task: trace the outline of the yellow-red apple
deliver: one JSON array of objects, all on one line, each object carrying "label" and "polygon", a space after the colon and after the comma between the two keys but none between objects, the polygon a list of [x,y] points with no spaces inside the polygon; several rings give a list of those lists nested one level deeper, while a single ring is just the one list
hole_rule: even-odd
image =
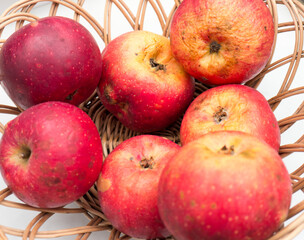
[{"label": "yellow-red apple", "polygon": [[182,144],[185,144],[193,140],[210,131],[229,130],[235,130],[249,133],[264,141],[278,151],[280,146],[280,131],[277,120],[265,97],[257,90],[247,86],[236,84],[230,84],[212,88],[202,93],[191,103],[183,117],[180,130],[180,136]]},{"label": "yellow-red apple", "polygon": [[221,131],[217,132],[211,132],[194,141],[183,146],[167,164],[162,173],[159,183],[158,205],[160,216],[168,230],[179,240],[200,240],[204,239],[213,240],[223,239],[228,240],[243,240],[247,239],[266,240],[278,229],[287,217],[292,195],[291,181],[286,168],[279,154],[266,143],[249,134],[236,131]]},{"label": "yellow-red apple", "polygon": [[184,0],[177,9],[172,21],[170,38],[171,42],[172,52],[175,57],[183,66],[188,73],[203,83],[210,85],[218,85],[236,83],[244,83],[258,74],[265,66],[270,58],[274,41],[274,25],[272,15],[263,0],[257,0],[253,1],[249,0],[224,0],[220,1],[208,0]]},{"label": "yellow-red apple", "polygon": [[139,30],[125,33],[112,40],[102,52],[102,75],[98,90],[101,101],[107,110],[113,113],[122,124],[133,130],[144,133],[162,130],[176,121],[184,112],[193,98],[194,90],[194,80],[186,73],[181,65],[172,56],[169,39],[165,37],[151,32]]},{"label": "yellow-red apple", "polygon": [[114,227],[120,231],[132,237],[146,239],[164,238],[170,235],[161,220],[158,212],[157,203],[158,182],[162,171],[168,161],[181,147],[170,140],[154,135],[140,135],[126,140],[116,147],[106,158],[97,184],[98,188],[98,194],[102,210]]}]

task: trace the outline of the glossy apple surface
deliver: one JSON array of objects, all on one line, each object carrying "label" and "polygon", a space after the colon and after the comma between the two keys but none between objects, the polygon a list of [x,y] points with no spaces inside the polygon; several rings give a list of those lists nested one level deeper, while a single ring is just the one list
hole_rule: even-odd
[{"label": "glossy apple surface", "polygon": [[183,66],[188,73],[203,83],[210,85],[219,85],[235,83],[244,83],[258,74],[265,66],[270,58],[274,42],[274,25],[272,16],[264,1],[260,0],[255,1],[245,0],[225,0],[221,1],[205,0],[184,0],[180,5],[176,11],[172,21],[170,37],[173,55]]},{"label": "glossy apple surface", "polygon": [[144,239],[164,238],[170,235],[164,226],[159,215],[157,205],[157,199],[158,183],[161,172],[168,161],[181,147],[170,140],[154,135],[141,135],[126,140],[116,147],[106,158],[97,184],[98,188],[98,194],[102,210],[113,226],[120,231],[132,237]]},{"label": "glossy apple surface", "polygon": [[29,107],[45,101],[60,101],[67,102],[74,105],[78,105],[88,98],[95,90],[99,82],[101,71],[101,53],[96,41],[91,34],[84,26],[73,20],[65,17],[55,16],[42,18],[26,25],[15,32],[6,40],[2,47],[0,54],[0,67],[2,78],[1,84],[10,98],[22,109],[26,109]]},{"label": "glossy apple surface", "polygon": [[280,146],[280,130],[275,116],[264,96],[257,90],[247,86],[235,84],[229,84],[212,88],[200,94],[191,104],[183,117],[180,130],[180,136],[182,144],[185,144],[193,140],[210,131],[229,130],[235,130],[249,133],[264,141],[278,151]]},{"label": "glossy apple surface", "polygon": [[254,136],[241,132],[222,131],[209,133],[194,141],[183,146],[165,167],[162,173],[159,183],[158,207],[162,219],[165,225],[177,240],[200,240],[204,239],[213,240],[223,239],[228,240],[242,240],[247,239],[266,240],[278,229],[287,217],[292,195],[291,180],[282,159],[275,150]]},{"label": "glossy apple surface", "polygon": [[101,101],[107,110],[113,113],[122,124],[133,130],[144,133],[162,130],[176,121],[184,112],[193,98],[194,90],[194,80],[187,74],[179,63],[174,58],[171,53],[170,42],[166,37],[147,31],[133,31],[121,35],[111,41],[102,52],[102,75],[98,90]]},{"label": "glossy apple surface", "polygon": [[97,128],[93,122],[85,112],[73,105],[61,102],[48,102],[39,104],[27,109],[8,123],[6,127],[0,143],[0,167],[1,173],[5,181],[14,194],[22,201],[34,207],[49,208],[53,208],[62,206],[76,200],[88,191],[97,179],[101,169],[103,159],[103,155],[101,141]]}]

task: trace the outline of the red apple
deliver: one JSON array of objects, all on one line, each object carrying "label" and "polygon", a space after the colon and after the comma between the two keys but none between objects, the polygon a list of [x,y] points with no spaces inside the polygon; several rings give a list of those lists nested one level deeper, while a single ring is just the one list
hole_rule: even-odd
[{"label": "red apple", "polygon": [[47,101],[62,101],[77,105],[81,103],[89,97],[95,90],[98,84],[101,73],[101,53],[96,41],[88,30],[83,26],[77,22],[68,18],[56,16],[49,16],[26,25],[15,32],[6,40],[2,47],[0,54],[0,69],[3,76],[1,84],[11,99],[20,107],[24,109],[39,103]]},{"label": "red apple", "polygon": [[234,131],[221,131],[217,132],[211,132],[194,141],[183,146],[164,168],[159,183],[158,206],[160,215],[165,225],[177,240],[200,240],[204,239],[213,240],[223,239],[228,240],[266,240],[279,228],[287,216],[292,196],[291,180],[284,164],[277,152],[271,147],[250,134]]},{"label": "red apple", "polygon": [[174,56],[183,66],[186,71],[200,81],[209,85],[219,85],[235,83],[243,83],[255,77],[265,66],[270,58],[274,42],[274,25],[272,15],[263,0],[258,0],[254,1],[248,0],[224,0],[220,1],[208,0],[184,0],[178,8],[172,20],[170,37],[171,41],[172,52]]},{"label": "red apple", "polygon": [[105,215],[114,227],[120,231],[132,237],[146,239],[164,238],[170,235],[164,226],[160,218],[157,206],[157,201],[158,183],[161,172],[168,161],[181,147],[170,140],[154,135],[139,135],[126,140],[117,146],[108,156],[104,162],[100,176],[97,183],[101,208]]},{"label": "red apple", "polygon": [[200,137],[202,135],[210,131],[229,130],[235,130],[249,133],[264,141],[278,151],[280,146],[280,130],[275,116],[264,96],[257,90],[247,86],[235,84],[229,84],[212,88],[200,94],[191,104],[187,110],[182,120],[180,131],[180,136],[182,144],[185,144]]},{"label": "red apple", "polygon": [[182,67],[173,57],[171,52],[169,39],[163,36],[151,32],[139,30],[125,33],[112,40],[102,52],[102,75],[98,90],[101,101],[107,110],[114,114],[122,124],[133,130],[144,133],[162,130],[176,121],[184,112],[193,98],[194,90],[194,80],[184,71]]},{"label": "red apple", "polygon": [[31,206],[45,208],[53,208],[63,206],[76,200],[88,191],[98,178],[102,166],[103,156],[101,141],[98,131],[94,123],[85,112],[73,105],[61,102],[45,102],[34,106],[24,111],[8,123],[6,127],[0,143],[0,167],[1,173],[5,181],[14,194],[21,200]]}]

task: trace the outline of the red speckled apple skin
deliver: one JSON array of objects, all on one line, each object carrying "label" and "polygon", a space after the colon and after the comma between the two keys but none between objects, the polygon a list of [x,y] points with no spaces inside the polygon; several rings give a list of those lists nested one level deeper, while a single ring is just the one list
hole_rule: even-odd
[{"label": "red speckled apple skin", "polygon": [[[98,183],[98,190],[101,207],[103,211],[115,228],[130,236],[142,239],[151,239],[168,237],[170,234],[161,221],[158,211],[157,202],[158,182],[162,171],[167,163],[180,148],[180,146],[170,140],[154,135],[140,135],[124,141],[111,152],[105,160]],[[151,168],[141,168],[140,161],[144,159],[153,161]]]},{"label": "red speckled apple skin", "polygon": [[176,121],[184,112],[192,100],[194,92],[194,79],[187,74],[179,63],[172,57],[169,39],[151,32],[143,31],[136,31],[126,33],[112,40],[107,46],[102,53],[102,75],[98,90],[101,101],[105,107],[119,119],[124,125],[133,130],[144,133],[162,130]]},{"label": "red speckled apple skin", "polygon": [[159,198],[158,205],[160,214],[166,226],[176,239],[185,240],[200,240],[204,239],[213,240],[223,239],[228,240],[243,240],[247,239],[266,240],[278,229],[287,217],[292,195],[292,187],[289,174],[279,154],[271,147],[250,134],[236,131],[223,131],[219,132],[211,132],[194,141],[183,146],[166,166],[163,171],[159,183]]},{"label": "red speckled apple skin", "polygon": [[[26,110],[8,123],[6,127],[0,143],[0,167],[1,173],[5,181],[14,194],[24,202],[34,207],[49,208],[54,208],[62,206],[76,200],[88,191],[97,179],[101,169],[103,158],[103,154],[100,136],[95,125],[88,115],[80,109],[70,104],[59,102],[46,102],[34,106]],[[29,159],[25,161],[20,158],[21,150],[25,148],[31,151]]]},{"label": "red speckled apple skin", "polygon": [[70,103],[74,105],[78,105],[87,99],[95,90],[100,80],[101,68],[101,53],[97,43],[90,32],[85,27],[73,20],[65,17],[55,16],[42,18],[26,25],[15,32],[5,41],[1,50],[0,57],[0,69],[3,77],[1,84],[9,96],[20,108],[25,109],[36,104],[47,101],[61,101]]},{"label": "red speckled apple skin", "polygon": [[[230,84],[212,88],[202,93],[191,103],[182,120],[180,131],[181,142],[184,144],[196,139],[210,131],[231,130],[246,132],[251,134],[266,142],[277,151],[279,150],[281,137],[280,133],[280,129],[276,118],[267,101],[263,95],[257,90],[247,86],[236,84]],[[223,115],[219,122],[216,115]]]},{"label": "red speckled apple skin", "polygon": [[170,38],[172,49],[172,53],[176,59],[180,62],[188,73],[197,79],[208,85],[219,85],[237,83],[243,83],[255,77],[265,66],[270,58],[273,49],[275,33],[273,19],[269,9],[263,0],[254,1],[248,0],[234,1],[236,0],[223,0],[219,1],[207,0],[185,0],[180,4],[173,17],[171,27]]}]

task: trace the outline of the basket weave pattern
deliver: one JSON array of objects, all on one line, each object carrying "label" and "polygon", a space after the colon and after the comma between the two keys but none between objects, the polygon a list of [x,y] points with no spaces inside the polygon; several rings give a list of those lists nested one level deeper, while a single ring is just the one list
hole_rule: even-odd
[{"label": "basket weave pattern", "polygon": [[[108,0],[102,1],[104,9],[100,11],[101,20],[98,20],[85,9],[85,0],[72,1],[68,0],[23,0],[16,3],[1,14],[0,21],[0,48],[7,37],[3,37],[6,28],[13,25],[15,31],[27,23],[42,17],[33,13],[39,4],[49,4],[49,16],[60,15],[60,8],[69,9],[72,13],[70,17],[78,21],[84,22],[92,29],[102,48],[110,42],[114,35],[112,11],[120,11],[123,17],[131,29],[136,30],[146,29],[149,24],[159,24],[162,35],[169,37],[170,23],[174,12],[182,1],[176,0],[139,0],[131,7],[124,0]],[[5,226],[4,222],[0,222],[0,239],[9,239],[9,235],[19,236],[23,239],[52,238],[71,235],[78,239],[89,239],[92,232],[101,231],[110,231],[109,239],[129,239],[130,237],[123,234],[115,229],[102,213],[99,204],[96,186],[94,186],[82,197],[76,201],[77,207],[64,207],[56,209],[37,209],[22,203],[10,200],[12,193],[9,188],[0,189],[0,204],[8,208],[15,208],[21,211],[36,211],[37,213],[28,226],[21,229]],[[268,101],[273,111],[290,98],[304,94],[304,85],[293,85],[296,74],[299,70],[300,62],[304,56],[303,47],[303,29],[304,5],[298,0],[283,1],[268,0],[264,1],[270,9],[273,16],[276,32],[276,41],[281,34],[292,33],[295,39],[293,52],[276,60],[271,59],[266,67],[258,76],[245,84],[257,89],[262,84],[264,79],[272,72],[283,68],[287,70],[280,80],[280,87],[274,96],[270,97]],[[96,93],[79,106],[92,118],[100,132],[105,157],[122,141],[139,134],[126,128],[111,114],[102,106]],[[304,229],[304,180],[303,176],[304,170],[304,165],[300,164],[294,171],[290,172],[294,194],[302,193],[302,200],[291,207],[286,222],[278,232],[270,240],[283,239],[293,239],[298,233]],[[54,215],[59,214],[81,214],[88,219],[88,223],[83,226],[61,230],[49,230],[43,231],[39,229]],[[290,114],[278,120],[282,135],[296,124],[304,119],[304,102],[302,97],[295,111]],[[292,154],[304,152],[304,132],[295,141],[281,145],[279,152],[284,159]],[[172,127],[154,134],[166,137],[175,142],[180,144],[179,131],[181,120],[180,118]],[[17,115],[21,112],[18,106],[10,106],[0,103],[0,133],[4,131],[4,124],[1,120],[2,114]],[[289,12],[291,21],[280,22],[278,12],[282,6]],[[146,17],[147,8],[155,12],[156,22],[150,22]],[[209,87],[197,82],[195,96],[197,96]],[[165,9],[164,4],[170,2],[171,9]]]}]

